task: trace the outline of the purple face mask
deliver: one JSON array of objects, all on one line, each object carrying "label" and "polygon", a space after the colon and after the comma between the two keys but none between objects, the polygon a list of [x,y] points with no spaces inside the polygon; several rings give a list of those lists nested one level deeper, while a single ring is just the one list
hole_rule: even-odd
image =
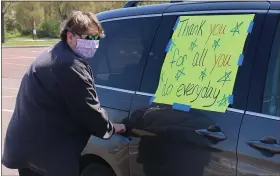
[{"label": "purple face mask", "polygon": [[76,53],[81,57],[87,59],[89,59],[93,57],[95,53],[99,46],[99,40],[89,40],[81,39],[77,39],[77,44],[75,50]]}]

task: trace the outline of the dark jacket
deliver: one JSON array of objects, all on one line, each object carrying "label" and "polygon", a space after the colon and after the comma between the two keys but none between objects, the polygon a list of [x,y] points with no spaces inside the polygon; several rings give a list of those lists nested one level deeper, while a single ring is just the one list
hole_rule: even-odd
[{"label": "dark jacket", "polygon": [[79,58],[65,42],[62,41],[43,52],[31,65],[23,77],[19,90],[16,101],[15,109],[8,127],[4,147],[4,153],[2,159],[3,164],[9,168],[15,168],[30,167],[52,176],[60,175],[77,175],[78,169],[78,160],[80,155],[91,135],[106,139],[110,138],[114,132],[114,128],[108,119],[107,114],[100,106],[95,88],[91,69],[85,60]]}]

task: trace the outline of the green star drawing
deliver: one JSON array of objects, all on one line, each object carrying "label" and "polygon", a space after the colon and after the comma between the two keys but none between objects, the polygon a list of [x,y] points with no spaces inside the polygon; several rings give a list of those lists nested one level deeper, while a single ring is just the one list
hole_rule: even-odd
[{"label": "green star drawing", "polygon": [[189,50],[193,51],[195,47],[197,47],[196,43],[197,39],[196,40],[191,42],[191,44],[189,48]]},{"label": "green star drawing", "polygon": [[216,82],[222,82],[224,87],[225,82],[230,81],[231,81],[230,78],[231,71],[229,72],[225,72],[225,75]]},{"label": "green star drawing", "polygon": [[226,106],[228,101],[228,96],[227,98],[225,94],[221,100],[216,103],[220,104],[218,105],[219,107],[222,106]]},{"label": "green star drawing", "polygon": [[216,40],[214,40],[214,44],[211,46],[214,48],[214,52],[218,46],[219,48],[220,46],[219,44],[220,40],[220,39]]},{"label": "green star drawing", "polygon": [[241,26],[243,23],[244,22],[239,23],[237,22],[236,26],[229,32],[232,32],[234,37],[235,33],[241,34],[240,33],[240,31],[239,30]]},{"label": "green star drawing", "polygon": [[175,77],[177,81],[182,75],[185,75],[184,70],[184,66],[180,71],[179,69]]},{"label": "green star drawing", "polygon": [[200,79],[203,81],[204,77],[206,77],[206,67],[204,71],[201,71],[201,74],[199,78]]}]

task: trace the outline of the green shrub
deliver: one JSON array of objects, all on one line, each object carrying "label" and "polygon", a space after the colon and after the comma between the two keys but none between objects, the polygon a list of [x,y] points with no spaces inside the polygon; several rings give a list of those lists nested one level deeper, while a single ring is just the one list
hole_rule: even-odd
[{"label": "green shrub", "polygon": [[33,31],[29,29],[21,29],[20,32],[22,36],[29,36],[33,34]]},{"label": "green shrub", "polygon": [[19,31],[21,30],[21,26],[14,20],[7,18],[5,21],[5,29],[8,31],[6,32],[12,31],[16,31],[14,30]]},{"label": "green shrub", "polygon": [[47,20],[49,21],[44,21],[40,23],[39,27],[36,32],[37,32],[37,37],[40,38],[57,38],[59,37],[60,27],[60,23],[58,21],[54,20]]},{"label": "green shrub", "polygon": [[19,37],[21,36],[21,33],[16,29],[12,30],[6,30],[5,33],[5,39],[7,39]]}]

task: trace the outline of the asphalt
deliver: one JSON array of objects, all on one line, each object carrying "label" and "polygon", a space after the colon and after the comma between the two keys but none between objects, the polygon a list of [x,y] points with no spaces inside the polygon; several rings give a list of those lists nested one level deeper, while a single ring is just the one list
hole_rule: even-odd
[{"label": "asphalt", "polygon": [[[2,98],[2,111],[1,118],[2,122],[1,127],[2,125],[2,152],[3,150],[3,146],[7,128],[8,125],[15,106],[15,102],[21,80],[25,72],[29,66],[42,51],[48,47],[8,47],[6,48],[2,48]],[[13,170],[9,169],[2,165],[2,176],[13,176],[18,175],[17,170]]]}]

